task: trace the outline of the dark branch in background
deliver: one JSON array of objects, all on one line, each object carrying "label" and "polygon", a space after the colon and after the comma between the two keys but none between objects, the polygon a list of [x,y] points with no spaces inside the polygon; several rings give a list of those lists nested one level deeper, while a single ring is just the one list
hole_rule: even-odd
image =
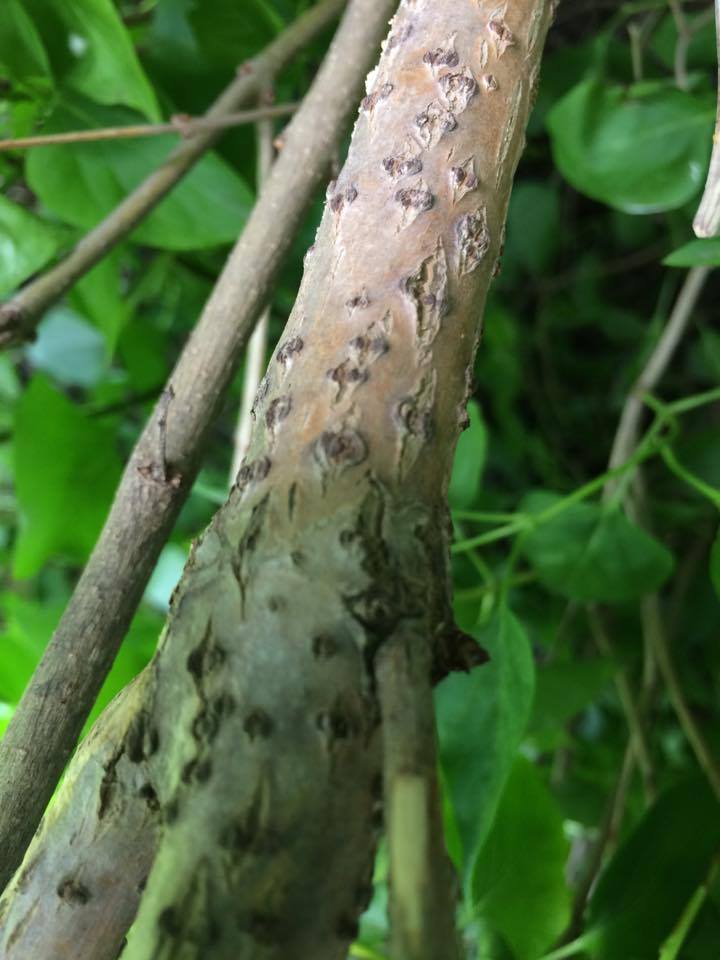
[{"label": "dark branch in background", "polygon": [[[100,223],[81,239],[72,252],[58,264],[31,282],[0,307],[0,347],[30,339],[44,312],[139,224],[215,142],[222,131],[213,128],[202,130],[178,145],[162,166],[155,170]],[[326,0],[309,11],[290,26],[259,55],[241,66],[235,79],[218,98],[204,116],[212,121],[224,117],[257,98],[279,70],[304,46],[332,21],[344,7],[346,0]]]},{"label": "dark branch in background", "polygon": [[353,0],[309,93],[286,131],[285,144],[268,181],[167,384],[173,394],[164,428],[162,403],[158,404],[130,457],[105,526],[63,616],[0,743],[0,887],[4,886],[19,862],[51,796],[138,605],[153,567],[196,477],[205,438],[254,321],[268,297],[270,286],[299,226],[307,206],[328,165],[362,92],[362,82],[386,25],[390,6],[386,1],[369,15],[367,1]]},{"label": "dark branch in background", "polygon": [[[652,393],[668,366],[687,329],[695,306],[710,272],[708,267],[695,267],[689,270],[667,323],[659,340],[626,398],[613,444],[608,467],[612,469],[629,459],[637,445],[639,425],[644,409],[644,395]],[[617,481],[611,481],[606,486],[605,495],[608,499],[614,492]]]},{"label": "dark branch in background", "polygon": [[[617,783],[601,833],[593,847],[586,871],[575,897],[571,924],[562,941],[569,942],[579,933],[587,900],[601,869],[619,834],[625,811],[627,795],[636,763],[640,766],[647,787],[651,780],[650,754],[643,731],[658,668],[683,731],[715,794],[720,798],[720,768],[691,712],[675,670],[657,592],[642,597],[641,610],[644,656],[643,675],[639,696],[634,700],[628,685],[620,693],[630,732],[630,737]],[[627,460],[637,448],[640,422],[644,411],[643,397],[654,390],[666,371],[689,326],[692,315],[710,271],[704,267],[695,267],[688,271],[667,322],[643,369],[627,396],[616,431],[609,461],[610,470]],[[638,467],[633,490],[624,496],[624,505],[633,520],[648,529],[647,519],[642,517],[644,496],[641,471]],[[595,611],[589,610],[589,618],[601,650],[610,653],[609,642]],[[617,481],[608,481],[604,489],[605,501],[618,494]]]},{"label": "dark branch in background", "polygon": [[219,131],[238,125],[287,116],[297,110],[297,104],[287,104],[271,105],[214,118],[206,117],[195,118],[183,115],[176,115],[167,123],[132,125],[40,135],[21,138],[0,140],[0,150],[21,149],[77,143],[148,137],[172,134],[188,137],[203,131]]}]

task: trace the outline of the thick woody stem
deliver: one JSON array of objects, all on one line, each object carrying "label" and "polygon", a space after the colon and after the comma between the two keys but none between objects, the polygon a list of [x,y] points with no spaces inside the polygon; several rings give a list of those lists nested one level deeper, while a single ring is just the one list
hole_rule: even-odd
[{"label": "thick woody stem", "polygon": [[379,654],[377,667],[378,689],[383,721],[383,764],[385,787],[385,819],[389,840],[391,897],[390,910],[392,937],[391,955],[402,960],[457,960],[460,956],[455,920],[456,895],[459,887],[445,850],[438,780],[436,774],[437,752],[431,684],[431,645],[409,632],[394,636]]},{"label": "thick woody stem", "polygon": [[25,861],[0,901],[0,957],[21,960],[82,957],[86,960],[116,960],[119,946],[135,914],[153,859],[161,814],[154,786],[153,760],[158,748],[157,732],[150,722],[146,723],[142,705],[150,701],[152,676],[147,669],[109,706],[81,746],[56,797],[28,851]]},{"label": "thick woody stem", "polygon": [[715,0],[715,18],[719,64],[718,77],[718,112],[714,134],[710,164],[703,195],[693,223],[694,232],[698,238],[706,238],[715,236],[720,228],[720,0]]},{"label": "thick woody stem", "polygon": [[[395,960],[446,960],[453,955],[453,902],[438,810],[430,681],[434,662],[452,663],[459,638],[451,616],[446,490],[457,436],[464,425],[483,300],[498,263],[513,174],[522,148],[551,6],[546,0],[455,2],[451,0],[404,0],[366,90],[345,166],[333,184],[294,310],[256,398],[254,437],[229,499],[195,547],[175,596],[142,711],[159,740],[153,783],[164,823],[157,854],[124,957],[130,960],[287,960],[344,960],[371,891],[373,852],[385,798],[390,832]],[[354,0],[345,23],[359,50],[371,47],[379,0]],[[196,416],[176,370],[176,397],[168,413],[168,477],[177,469],[172,430]],[[326,63],[338,96],[343,64],[339,45]],[[200,358],[213,338],[202,321],[192,345]],[[289,136],[268,184],[292,174],[286,164]],[[228,292],[219,288],[210,303],[225,308]],[[405,818],[418,829],[413,848]],[[196,404],[207,384],[194,384]]]},{"label": "thick woody stem", "polygon": [[[154,171],[125,198],[106,218],[82,238],[70,254],[58,264],[32,281],[0,307],[0,348],[31,338],[45,311],[60,298],[86,273],[137,226],[216,141],[222,130],[212,126],[198,131],[177,146],[162,165]],[[344,6],[345,0],[325,0],[301,17],[259,55],[241,66],[236,77],[204,115],[206,119],[213,121],[223,118],[255,99],[285,64],[314,37],[337,17]]]},{"label": "thick woody stem", "polygon": [[103,530],[70,601],[0,743],[0,889],[4,886],[23,856],[112,663],[159,554],[195,478],[206,433],[231,378],[251,325],[267,298],[271,284],[345,128],[369,64],[394,4],[389,0],[354,0],[308,95],[286,131],[284,149],[215,288],[155,410],[130,457]]}]

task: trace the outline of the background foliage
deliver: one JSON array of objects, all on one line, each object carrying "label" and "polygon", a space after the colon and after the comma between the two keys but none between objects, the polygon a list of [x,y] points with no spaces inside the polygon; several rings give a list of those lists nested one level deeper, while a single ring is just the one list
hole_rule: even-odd
[{"label": "background foliage", "polygon": [[[707,167],[715,109],[716,40],[708,3],[574,1],[560,7],[511,207],[503,269],[489,300],[469,430],[461,437],[449,495],[457,532],[453,559],[457,621],[490,651],[490,664],[468,675],[452,675],[436,691],[448,843],[462,878],[461,919],[469,957],[523,960],[577,955],[607,960],[711,960],[720,944],[720,810],[691,750],[652,657],[660,629],[671,647],[677,681],[715,757],[720,740],[719,630],[720,548],[716,542],[720,499],[720,338],[714,309],[720,289],[712,273],[679,350],[643,424],[644,440],[609,498],[600,496],[621,409],[666,320],[688,267],[720,264],[720,240],[693,241],[690,226]],[[43,320],[35,343],[0,357],[0,731],[13,710],[100,529],[124,461],[254,199],[252,129],[232,130],[122,246],[85,277]],[[300,0],[71,0],[5,0],[0,7],[0,136],[92,128],[202,112],[242,60],[258,51],[309,3]],[[7,295],[68,248],[168,153],[172,137],[0,152],[0,296]],[[203,471],[164,552],[96,709],[100,709],[149,660],[188,548],[226,494],[242,370],[213,432]],[[321,207],[318,198],[273,295],[271,331],[276,338],[290,309]],[[385,859],[380,850],[376,893],[353,954],[371,959],[384,956]],[[302,97],[328,38],[306,50],[276,84],[278,102]],[[636,774],[629,745],[640,729],[650,761]],[[642,460],[642,509],[628,510]]]}]

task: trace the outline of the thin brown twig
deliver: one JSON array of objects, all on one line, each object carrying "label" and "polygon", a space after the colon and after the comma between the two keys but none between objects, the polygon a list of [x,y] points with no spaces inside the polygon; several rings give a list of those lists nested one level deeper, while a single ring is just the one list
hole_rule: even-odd
[{"label": "thin brown twig", "polygon": [[[652,391],[667,368],[688,326],[692,313],[709,273],[709,267],[695,267],[689,271],[666,326],[626,402],[615,439],[610,462],[611,468],[631,455],[637,444],[638,427],[643,405],[642,395]],[[690,709],[671,655],[658,595],[650,594],[643,598],[641,611],[644,637],[646,646],[659,670],[681,727],[711,787],[720,801],[720,767]],[[641,520],[645,496],[642,480],[628,497],[628,506]],[[643,526],[649,526],[646,519]]]},{"label": "thin brown twig", "polygon": [[654,655],[671,703],[686,738],[702,771],[705,775],[716,797],[720,803],[720,765],[694,716],[687,700],[671,654],[663,617],[657,593],[644,598],[643,619],[651,642]]},{"label": "thin brown twig", "polygon": [[[690,89],[687,67],[687,61],[690,45],[696,33],[713,20],[714,12],[712,7],[699,13],[694,19],[689,20],[678,3],[678,10],[682,24],[682,28],[676,17],[678,24],[678,38],[676,43],[674,59],[674,68],[676,83],[679,89],[684,90]],[[671,0],[671,3],[677,4],[677,0]]]},{"label": "thin brown twig", "polygon": [[[179,143],[161,166],[156,169],[95,227],[86,234],[63,260],[30,282],[0,307],[0,348],[32,338],[34,330],[46,310],[66,293],[80,277],[84,275],[140,223],[210,148],[222,132],[216,129],[204,129]],[[260,54],[240,67],[235,78],[208,110],[205,117],[212,120],[237,111],[238,107],[255,100],[272,79],[298,51],[336,18],[345,5],[345,0],[325,0],[304,14],[281,34]]]},{"label": "thin brown twig", "polygon": [[220,131],[234,126],[291,115],[297,108],[297,103],[270,105],[217,117],[202,117],[196,118],[183,115],[175,115],[168,123],[132,125],[55,133],[12,139],[0,140],[0,150],[21,149],[88,142],[141,138],[172,134],[176,134],[185,138],[193,136],[202,131]]},{"label": "thin brown twig", "polygon": [[273,281],[362,91],[362,82],[374,56],[395,3],[391,0],[352,0],[316,79],[286,132],[285,145],[190,339],[183,350],[170,379],[174,395],[167,411],[164,445],[166,483],[153,480],[158,454],[158,430],[163,411],[158,403],[130,457],[103,530],[66,609],[0,743],[0,888],[19,862],[49,800],[131,620],[156,561],[197,475],[204,441],[253,322],[266,301]]},{"label": "thin brown twig", "polygon": [[[639,705],[636,701],[627,671],[619,670],[614,679],[620,701],[630,732],[631,744],[635,752],[635,756],[643,778],[646,802],[649,806],[655,797],[654,770],[649,746],[643,725],[643,719]],[[599,610],[591,606],[588,611],[589,622],[597,647],[603,655],[614,658],[613,645]]]},{"label": "thin brown twig", "polygon": [[[563,939],[571,939],[578,932],[587,899],[609,850],[618,834],[624,815],[627,793],[636,761],[641,759],[636,732],[641,731],[651,702],[658,666],[672,697],[678,698],[679,714],[683,728],[689,722],[693,732],[691,743],[700,743],[700,755],[705,763],[708,756],[701,733],[694,723],[673,668],[666,636],[663,631],[658,596],[653,594],[642,598],[641,609],[644,659],[641,692],[637,703],[633,700],[631,690],[626,690],[630,698],[628,720],[631,734],[614,794],[602,832],[595,846],[584,883],[576,895],[571,926]],[[666,370],[686,330],[709,271],[705,268],[692,268],[686,277],[665,328],[626,400],[615,436],[609,461],[609,469],[630,458],[637,445],[640,420],[643,410],[643,395],[653,390]],[[641,522],[644,488],[640,471],[632,497],[626,498],[626,508],[636,522]],[[617,486],[609,481],[604,488],[604,497],[610,500]]]},{"label": "thin brown twig", "polygon": [[608,852],[615,848],[619,834],[626,806],[627,793],[630,786],[635,765],[636,755],[634,745],[631,738],[627,744],[620,769],[612,795],[606,807],[599,835],[592,845],[587,864],[574,893],[570,924],[559,941],[559,946],[574,940],[582,932],[584,913]]}]

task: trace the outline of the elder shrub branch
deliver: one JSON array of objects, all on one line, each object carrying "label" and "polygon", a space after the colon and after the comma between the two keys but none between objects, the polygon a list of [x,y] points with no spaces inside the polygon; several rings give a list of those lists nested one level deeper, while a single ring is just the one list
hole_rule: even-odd
[{"label": "elder shrub branch", "polygon": [[19,863],[64,768],[142,596],[147,581],[197,473],[206,434],[234,372],[240,352],[258,314],[268,298],[271,285],[360,96],[364,74],[370,66],[393,4],[353,0],[308,95],[286,131],[285,145],[269,179],[170,378],[168,386],[132,452],[102,532],[72,596],[0,744],[0,887],[4,886]]}]

